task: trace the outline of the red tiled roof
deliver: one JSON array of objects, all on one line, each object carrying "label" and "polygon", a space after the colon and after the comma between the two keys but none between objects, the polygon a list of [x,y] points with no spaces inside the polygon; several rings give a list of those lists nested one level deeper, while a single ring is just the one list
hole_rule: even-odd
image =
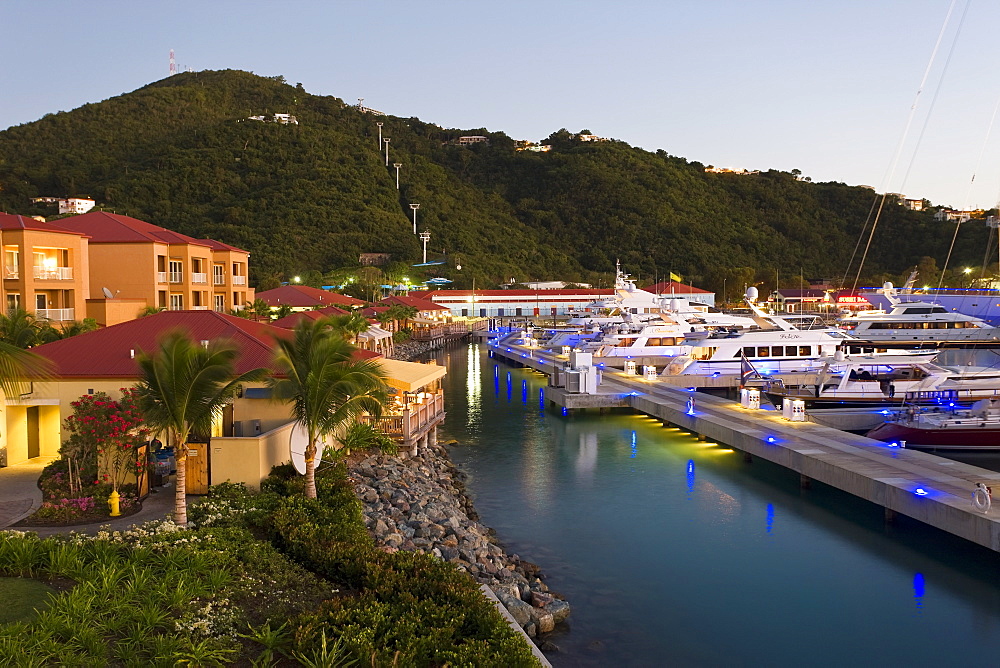
[{"label": "red tiled roof", "polygon": [[[477,289],[474,293],[477,298],[482,296],[501,297],[505,296],[514,297],[538,297],[542,299],[551,299],[555,297],[573,297],[592,298],[596,296],[611,296],[616,292],[612,289],[541,289],[537,290],[521,289],[506,289],[484,290]],[[426,291],[412,291],[409,296],[427,299],[465,297],[472,297],[473,290],[428,290]]]},{"label": "red tiled roof", "polygon": [[51,223],[41,222],[30,217],[26,216],[4,213],[0,213],[0,230],[34,230],[58,233],[71,234],[87,237],[88,235],[82,232],[68,229],[60,225],[61,220],[57,223]]},{"label": "red tiled roof", "polygon": [[348,311],[333,306],[320,309],[297,312],[271,322],[272,325],[288,329],[292,329],[300,322],[304,320],[318,320],[325,317],[348,314]]},{"label": "red tiled roof", "polygon": [[645,291],[660,295],[664,295],[673,293],[684,294],[692,294],[703,293],[710,294],[711,292],[707,290],[701,289],[675,281],[663,282],[643,288]]},{"label": "red tiled roof", "polygon": [[214,250],[240,252],[249,254],[249,251],[244,250],[222,242],[211,239],[200,239],[196,241],[208,246]]},{"label": "red tiled roof", "polygon": [[52,361],[54,376],[61,378],[112,378],[135,379],[138,374],[138,366],[131,352],[154,351],[160,337],[166,332],[176,329],[186,330],[195,341],[227,339],[235,343],[239,350],[235,363],[237,374],[261,367],[268,367],[272,364],[274,337],[290,337],[290,330],[212,311],[165,311],[160,313],[35,347],[32,351]]},{"label": "red tiled roof", "polygon": [[378,303],[392,305],[396,304],[416,308],[420,311],[450,310],[448,307],[437,304],[427,299],[413,296],[391,296],[385,298]]},{"label": "red tiled roof", "polygon": [[254,298],[263,300],[269,305],[273,307],[285,304],[295,307],[307,307],[329,305],[347,306],[352,307],[364,305],[366,302],[341,294],[307,286],[295,285],[286,285],[274,289],[256,293]]},{"label": "red tiled roof", "polygon": [[195,245],[212,247],[205,241],[196,239],[131,217],[99,211],[92,212],[59,220],[59,225],[68,229],[91,236],[91,243],[158,243],[180,245]]}]

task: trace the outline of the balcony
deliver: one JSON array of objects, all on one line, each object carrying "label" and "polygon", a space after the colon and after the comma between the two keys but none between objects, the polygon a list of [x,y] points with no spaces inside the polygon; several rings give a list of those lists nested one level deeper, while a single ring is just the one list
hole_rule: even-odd
[{"label": "balcony", "polygon": [[75,309],[71,308],[65,308],[63,309],[36,309],[35,313],[37,317],[55,321],[71,321],[75,320]]},{"label": "balcony", "polygon": [[409,445],[443,420],[445,416],[443,392],[439,391],[432,394],[425,394],[422,400],[397,408],[387,407],[382,417],[376,420],[370,416],[362,416],[360,420],[376,427],[379,431],[396,440],[400,440],[404,445]]},{"label": "balcony", "polygon": [[73,272],[72,267],[59,267],[37,266],[33,266],[33,275],[35,279],[44,280],[73,280]]},{"label": "balcony", "polygon": [[183,272],[175,272],[171,271],[173,272],[169,272],[169,283],[183,283]]},{"label": "balcony", "polygon": [[16,266],[11,266],[7,265],[9,266],[5,266],[4,273],[4,279],[19,279],[19,268]]},{"label": "balcony", "polygon": [[191,280],[192,284],[208,284],[208,273],[202,273],[192,272],[191,276]]},{"label": "balcony", "polygon": [[246,276],[238,275],[232,275],[232,281],[234,285],[246,285]]},{"label": "balcony", "polygon": [[191,306],[192,310],[211,310],[211,307],[204,305],[199,305],[195,306]]},{"label": "balcony", "polygon": [[216,286],[220,286],[225,285],[225,279],[224,275],[214,274],[213,277],[213,284]]},{"label": "balcony", "polygon": [[156,277],[157,283],[168,283],[168,272],[161,271],[156,272]]}]

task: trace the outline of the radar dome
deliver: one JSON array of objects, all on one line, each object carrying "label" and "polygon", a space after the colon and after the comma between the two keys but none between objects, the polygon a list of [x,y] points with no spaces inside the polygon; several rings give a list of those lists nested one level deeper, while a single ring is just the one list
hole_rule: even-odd
[{"label": "radar dome", "polygon": [[745,295],[749,301],[756,301],[759,295],[757,288],[753,286],[747,288]]},{"label": "radar dome", "polygon": [[681,306],[681,301],[675,298],[670,300],[669,305],[670,310],[675,312],[680,310]]},{"label": "radar dome", "polygon": [[887,291],[889,291],[893,290],[893,283],[890,281],[886,281],[883,285],[883,289]]}]

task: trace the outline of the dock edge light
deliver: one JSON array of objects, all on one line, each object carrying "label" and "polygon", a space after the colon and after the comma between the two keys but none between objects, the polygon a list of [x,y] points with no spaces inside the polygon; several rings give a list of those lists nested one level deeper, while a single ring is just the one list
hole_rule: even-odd
[{"label": "dock edge light", "polygon": [[928,495],[928,492],[922,488],[917,487],[914,491],[915,494],[919,496],[924,496]]},{"label": "dock edge light", "polygon": [[770,436],[766,438],[766,442],[772,444],[776,443],[777,439],[772,436]]}]

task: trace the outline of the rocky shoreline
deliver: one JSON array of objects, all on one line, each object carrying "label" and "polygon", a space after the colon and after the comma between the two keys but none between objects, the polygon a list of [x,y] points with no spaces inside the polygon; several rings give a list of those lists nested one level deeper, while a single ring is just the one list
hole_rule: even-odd
[{"label": "rocky shoreline", "polygon": [[404,459],[398,456],[372,455],[350,466],[349,474],[362,505],[365,523],[381,549],[390,552],[406,550],[432,554],[455,565],[479,583],[489,586],[520,626],[533,638],[551,631],[569,616],[570,606],[560,595],[548,590],[538,566],[506,552],[495,537],[495,531],[481,524],[464,485],[465,475],[454,466],[445,447],[437,443],[422,450],[416,456]]}]

